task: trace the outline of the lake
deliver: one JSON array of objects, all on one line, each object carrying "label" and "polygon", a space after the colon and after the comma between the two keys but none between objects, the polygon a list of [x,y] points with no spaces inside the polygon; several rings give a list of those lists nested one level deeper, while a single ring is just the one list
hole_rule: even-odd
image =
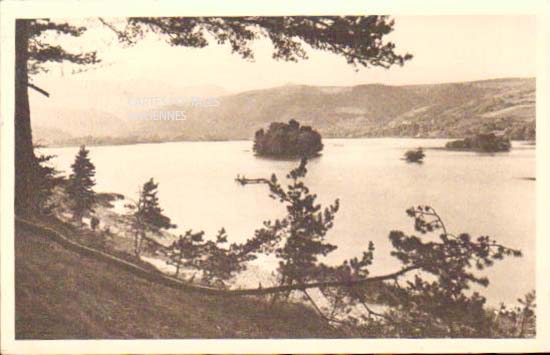
[{"label": "lake", "polygon": [[[361,255],[371,240],[375,243],[375,262],[371,269],[372,275],[394,271],[399,265],[389,254],[391,247],[387,236],[392,229],[414,234],[412,219],[404,211],[412,205],[430,205],[442,216],[449,232],[455,234],[466,232],[474,236],[489,235],[504,245],[523,250],[523,258],[506,259],[485,272],[491,283],[483,292],[491,304],[511,303],[535,287],[535,182],[524,178],[535,177],[535,147],[521,142],[514,142],[512,152],[493,155],[433,149],[444,146],[446,139],[384,139],[325,139],[323,154],[309,162],[306,182],[322,204],[327,204],[339,197],[341,209],[336,216],[335,225],[328,235],[328,240],[339,247],[325,260],[330,263]],[[228,142],[188,142],[90,147],[90,157],[96,168],[96,191],[121,193],[136,200],[139,186],[152,177],[158,182],[161,206],[182,232],[188,229],[203,230],[211,237],[223,226],[232,241],[241,241],[250,237],[263,221],[284,216],[284,207],[269,197],[266,185],[239,186],[234,180],[238,174],[248,177],[269,177],[273,172],[281,179],[299,162],[266,159],[253,156],[250,141]],[[41,149],[45,153],[57,155],[53,164],[67,175],[78,147]],[[401,159],[405,151],[420,146],[426,148],[426,157],[423,164],[409,164]],[[273,261],[265,260],[265,269],[274,267]]]}]

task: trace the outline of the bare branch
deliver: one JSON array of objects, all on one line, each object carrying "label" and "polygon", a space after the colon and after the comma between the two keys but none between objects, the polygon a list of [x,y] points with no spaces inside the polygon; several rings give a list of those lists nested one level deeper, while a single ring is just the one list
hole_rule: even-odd
[{"label": "bare branch", "polygon": [[242,177],[238,175],[235,179],[235,181],[239,183],[244,186],[244,185],[251,184],[266,184],[270,185],[271,183],[268,179],[262,178],[254,178],[252,179],[244,177],[245,176]]},{"label": "bare branch", "polygon": [[47,97],[51,96],[50,95],[48,92],[38,87],[31,83],[27,83],[27,86],[42,94]]}]

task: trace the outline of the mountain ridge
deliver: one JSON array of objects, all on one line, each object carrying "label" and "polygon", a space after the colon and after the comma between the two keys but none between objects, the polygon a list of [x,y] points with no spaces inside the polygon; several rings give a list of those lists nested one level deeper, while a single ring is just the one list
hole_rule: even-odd
[{"label": "mountain ridge", "polygon": [[[64,132],[73,138],[67,140],[50,141],[45,144],[95,144],[117,144],[117,140],[125,143],[197,140],[233,140],[252,139],[255,131],[275,121],[284,122],[294,119],[305,125],[311,125],[327,138],[392,137],[457,138],[488,131],[499,131],[515,139],[532,140],[535,136],[535,102],[536,84],[534,78],[498,78],[464,82],[406,85],[364,84],[353,86],[334,86],[286,85],[219,96],[214,102],[218,105],[185,104],[151,108],[145,112],[157,112],[180,111],[186,115],[183,121],[136,120],[122,119],[113,123],[112,135],[95,135],[91,132],[88,138],[70,131]],[[44,142],[49,138],[41,132],[41,127],[36,125],[35,130]],[[55,128],[63,132],[63,126],[60,122]]]}]

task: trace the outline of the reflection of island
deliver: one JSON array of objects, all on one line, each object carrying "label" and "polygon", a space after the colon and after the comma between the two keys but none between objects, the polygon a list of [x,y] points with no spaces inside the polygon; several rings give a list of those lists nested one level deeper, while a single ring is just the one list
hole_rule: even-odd
[{"label": "reflection of island", "polygon": [[261,156],[293,158],[294,157],[310,157],[318,155],[323,148],[320,134],[309,126],[302,126],[295,120],[290,120],[288,124],[279,122],[275,122],[271,123],[266,133],[263,129],[258,130],[255,134],[254,144],[253,148],[255,153]]},{"label": "reflection of island", "polygon": [[497,135],[493,133],[484,133],[469,137],[462,140],[459,140],[448,142],[445,147],[452,150],[469,150],[481,152],[505,152],[511,150],[511,144],[510,139],[502,135]]}]

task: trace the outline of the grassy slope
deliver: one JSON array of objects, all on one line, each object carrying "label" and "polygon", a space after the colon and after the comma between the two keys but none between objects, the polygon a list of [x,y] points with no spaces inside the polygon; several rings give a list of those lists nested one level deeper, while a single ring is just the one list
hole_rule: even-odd
[{"label": "grassy slope", "polygon": [[278,305],[269,309],[264,300],[249,298],[223,298],[191,293],[185,293],[138,278],[132,274],[91,258],[82,256],[66,249],[56,243],[22,230],[17,230],[15,242],[16,339],[62,339],[115,338],[122,339],[147,338],[269,338],[337,337],[341,336],[320,321],[314,312],[305,306],[293,304]]}]

